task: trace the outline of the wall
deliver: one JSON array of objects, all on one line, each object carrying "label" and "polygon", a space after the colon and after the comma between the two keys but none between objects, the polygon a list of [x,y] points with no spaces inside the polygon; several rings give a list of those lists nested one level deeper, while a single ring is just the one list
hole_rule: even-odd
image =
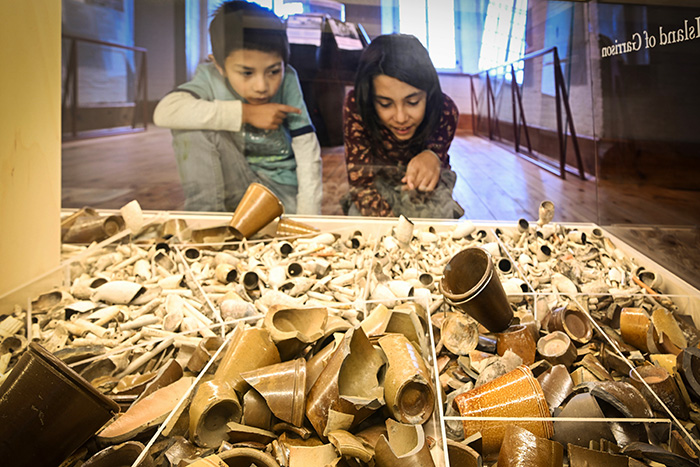
[{"label": "wall", "polygon": [[33,0],[17,2],[0,2],[0,45],[0,61],[4,67],[4,72],[0,74],[0,223],[2,230],[0,237],[0,296],[58,265],[60,258],[60,112],[60,59],[61,3],[55,0]]},{"label": "wall", "polygon": [[[135,5],[134,14],[134,23],[135,45],[146,48],[148,52],[148,93],[149,101],[157,101],[174,88],[186,80],[186,68],[184,50],[185,26],[183,17],[180,27],[176,28],[177,11],[184,15],[184,2],[149,0],[138,0]],[[181,56],[176,56],[176,46],[177,42],[181,42]]]},{"label": "wall", "polygon": [[[85,43],[79,43],[78,49],[79,59],[79,102],[81,106],[126,102],[133,99],[135,66],[133,52]],[[124,0],[114,3],[114,7],[109,7],[84,1],[72,0],[62,0],[62,33],[75,36],[127,46],[134,46],[133,15],[133,0]],[[64,46],[68,47],[69,41],[63,41]]]},{"label": "wall", "polygon": [[380,0],[346,0],[342,2],[345,6],[345,21],[361,24],[369,36],[373,38],[381,34],[381,9]]}]

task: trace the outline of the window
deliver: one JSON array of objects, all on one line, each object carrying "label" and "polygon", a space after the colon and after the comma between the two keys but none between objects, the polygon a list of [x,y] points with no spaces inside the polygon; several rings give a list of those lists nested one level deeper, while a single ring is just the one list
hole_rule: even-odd
[{"label": "window", "polygon": [[[511,62],[523,56],[525,49],[525,30],[527,7],[527,0],[491,0],[488,5],[479,59],[479,69],[484,70],[492,68],[501,64]],[[523,75],[523,62],[514,63],[517,83],[522,83]],[[507,80],[511,80],[510,69],[504,67],[496,72],[500,75],[505,74]]]},{"label": "window", "polygon": [[457,49],[455,21],[455,0],[382,0],[382,33],[388,33],[399,32],[416,36],[427,49],[436,68],[445,69],[457,69]]},{"label": "window", "polygon": [[[275,14],[282,18],[293,14],[304,13],[304,4],[302,1],[276,0],[252,0],[256,3],[262,6],[273,10]],[[213,13],[224,0],[208,0],[210,14],[210,18]]]},{"label": "window", "polygon": [[[477,64],[480,70],[488,69],[524,56],[525,46],[525,31],[527,8],[527,0],[493,0],[481,2],[472,2],[461,0],[382,0],[382,33],[400,32],[414,35],[426,46],[436,67],[440,69],[457,69],[474,71]],[[461,47],[461,41],[472,44],[476,41],[477,58]],[[522,62],[515,65],[517,82],[522,82],[523,66]],[[484,27],[482,37],[473,37],[471,31],[480,30]],[[506,79],[510,79],[509,72]]]}]

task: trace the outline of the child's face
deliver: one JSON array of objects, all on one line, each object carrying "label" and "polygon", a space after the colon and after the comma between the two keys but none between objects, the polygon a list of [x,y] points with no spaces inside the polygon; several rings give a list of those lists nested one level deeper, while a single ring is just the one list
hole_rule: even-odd
[{"label": "child's face", "polygon": [[426,105],[426,92],[388,75],[378,75],[373,79],[374,91],[374,107],[381,123],[394,134],[398,140],[408,140],[412,138],[425,115]]},{"label": "child's face", "polygon": [[268,103],[280,87],[284,76],[284,64],[281,56],[277,53],[246,49],[239,49],[229,54],[225,61],[223,69],[217,62],[217,69],[225,77],[236,92],[250,104],[259,105]]}]

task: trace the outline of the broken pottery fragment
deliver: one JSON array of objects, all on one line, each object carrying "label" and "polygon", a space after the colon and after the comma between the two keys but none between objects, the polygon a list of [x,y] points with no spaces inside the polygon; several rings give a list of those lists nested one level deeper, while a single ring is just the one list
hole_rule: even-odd
[{"label": "broken pottery fragment", "polygon": [[408,465],[419,465],[422,467],[434,467],[434,463],[429,450],[425,437],[424,431],[421,425],[408,425],[397,422],[391,419],[387,419],[386,423],[387,429],[387,436],[381,435],[375,448],[375,460],[377,467],[402,467]]},{"label": "broken pottery fragment", "polygon": [[280,363],[241,373],[242,378],[263,396],[273,414],[279,418],[296,426],[301,426],[304,419],[306,392],[306,361],[302,358]]},{"label": "broken pottery fragment", "polygon": [[245,391],[249,384],[240,376],[243,372],[280,362],[279,354],[267,331],[259,328],[249,328],[239,325],[234,331],[224,355],[212,380],[200,384],[197,388],[190,405],[189,425],[191,438],[199,445],[209,447],[219,446],[226,438],[226,423],[240,421],[242,414],[239,395]]},{"label": "broken pottery fragment", "polygon": [[374,348],[361,328],[355,328],[348,331],[309,392],[307,399],[306,414],[317,433],[324,438],[327,434],[326,429],[333,413],[345,420],[341,426],[347,430],[356,425],[384,404],[382,381],[378,379],[379,370],[385,365],[384,355]]},{"label": "broken pottery fragment", "polygon": [[502,448],[498,458],[498,467],[528,467],[532,466],[551,467],[563,467],[564,448],[560,443],[541,437],[535,435],[523,428],[513,425],[508,425],[505,430]]},{"label": "broken pottery fragment", "polygon": [[388,362],[384,384],[384,395],[387,406],[395,419],[402,423],[415,424],[421,424],[427,421],[433,412],[435,401],[435,391],[430,374],[422,356],[405,336],[400,334],[389,334],[379,339],[378,343],[386,355]]},{"label": "broken pottery fragment", "polygon": [[138,434],[163,422],[180,401],[189,394],[195,379],[191,377],[184,377],[179,380],[154,392],[133,405],[124,413],[98,433],[97,440],[104,444],[114,444],[123,442],[131,439]]}]

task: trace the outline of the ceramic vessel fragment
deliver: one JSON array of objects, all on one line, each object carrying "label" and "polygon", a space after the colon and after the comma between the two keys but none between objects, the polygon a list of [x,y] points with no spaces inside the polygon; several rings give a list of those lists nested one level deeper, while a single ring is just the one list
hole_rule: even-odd
[{"label": "ceramic vessel fragment", "polygon": [[391,419],[387,419],[386,423],[387,429],[387,436],[382,435],[379,439],[375,448],[375,460],[377,467],[399,467],[409,465],[419,465],[422,467],[434,467],[434,463],[426,442],[424,431],[421,425],[410,425],[399,423]]},{"label": "ceramic vessel fragment", "polygon": [[302,426],[304,418],[306,393],[306,360],[298,358],[294,360],[288,361],[241,373],[242,378],[263,396],[273,414],[279,418],[296,426]]},{"label": "ceramic vessel fragment", "polygon": [[388,362],[384,385],[384,396],[387,406],[395,419],[403,423],[414,424],[421,424],[428,420],[433,412],[435,400],[435,392],[430,374],[421,355],[406,337],[400,334],[389,334],[379,339],[378,343],[386,355]]}]

